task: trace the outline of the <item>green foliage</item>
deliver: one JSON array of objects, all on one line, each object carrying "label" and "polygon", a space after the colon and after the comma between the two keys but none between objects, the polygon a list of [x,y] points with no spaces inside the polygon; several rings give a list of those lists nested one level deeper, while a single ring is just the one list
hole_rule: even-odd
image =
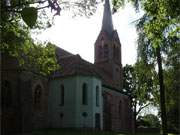
[{"label": "green foliage", "polygon": [[136,92],[140,95],[139,99],[141,102],[145,102],[153,100],[152,99],[152,90],[154,89],[153,82],[153,78],[154,80],[153,76],[155,73],[154,69],[149,65],[148,65],[141,61],[140,61],[136,63],[135,66],[136,81],[137,89],[138,91]]},{"label": "green foliage", "polygon": [[119,8],[124,6],[125,4],[125,2],[124,4],[125,0],[112,0],[113,8],[113,13],[117,12],[117,11]]},{"label": "green foliage", "polygon": [[[45,18],[46,14],[46,12],[44,15],[40,14],[43,9],[47,8],[51,8],[51,10],[55,12],[55,15],[59,15],[61,10],[61,9],[57,1],[55,0],[41,0],[37,1],[31,0],[12,0],[10,1],[6,0],[2,0],[1,3],[2,3],[1,6],[2,18],[4,18],[5,13],[7,16],[6,20],[2,20],[8,22],[14,22],[14,21],[22,23],[24,21],[30,28],[35,28],[36,25],[36,28],[39,22],[37,18],[39,17],[43,18],[41,17]],[[46,21],[48,19],[44,19]],[[22,19],[23,21],[21,21]]]},{"label": "green foliage", "polygon": [[[178,52],[180,51],[179,40],[177,37],[177,33],[173,33],[173,36],[171,36],[163,37],[163,41],[160,41],[162,45],[161,48],[162,55],[164,67],[164,80],[166,96],[166,101],[167,113],[168,125],[169,129],[173,130],[177,132],[179,130],[177,125],[179,124],[177,120],[179,115],[177,115],[177,112],[179,112],[179,108],[177,103],[179,102],[179,96],[177,96],[179,92],[178,89],[178,84],[180,83],[178,75],[179,74],[179,54]],[[141,60],[149,64],[155,68],[156,66],[156,55],[155,53],[156,51],[153,46],[150,38],[147,37],[144,26],[149,19],[149,16],[145,15],[139,21],[137,25],[138,35],[138,60]],[[160,108],[160,94],[158,91],[159,84],[157,79],[154,79],[154,83],[157,88],[153,89],[153,101],[154,106],[157,106],[159,110]],[[157,75],[153,77],[153,78],[157,78]]]},{"label": "green foliage", "polygon": [[17,56],[18,60],[19,60],[20,64],[24,68],[30,70],[28,69],[34,70],[34,71],[43,75],[50,75],[51,73],[59,68],[59,64],[58,66],[55,54],[55,47],[54,45],[50,43],[44,44],[32,44],[26,43],[28,44],[24,44],[24,45],[21,49],[21,54]]},{"label": "green foliage", "polygon": [[28,8],[23,8],[21,12],[22,18],[27,25],[31,28],[34,26],[37,20],[37,9],[33,7],[26,7]]},{"label": "green foliage", "polygon": [[[167,118],[168,130],[175,133],[180,132],[179,124],[180,115],[179,117],[180,109],[180,97],[179,99],[180,91],[179,85],[180,83],[180,77],[179,79],[180,69],[179,71],[180,64],[176,58],[179,54],[179,47],[177,48],[175,48],[171,50],[173,52],[169,53],[168,62],[168,68],[166,68],[164,75],[165,79],[166,95],[166,101],[167,110]],[[172,56],[173,53],[173,58]],[[177,50],[174,50],[175,49]]]},{"label": "green foliage", "polygon": [[[92,15],[96,11],[97,3],[96,1],[92,0],[86,0],[76,1],[64,0],[60,1],[56,0],[40,0],[36,1],[32,0],[9,0],[11,1],[6,0],[2,0],[1,3],[1,12],[3,13],[3,17],[2,18],[7,20],[11,22],[12,21],[17,21],[22,23],[24,21],[26,23],[28,27],[33,28],[45,28],[51,25],[52,23],[53,18],[49,16],[46,9],[48,8],[52,10],[50,11],[53,12],[54,16],[59,15],[60,15],[61,9],[66,10],[71,10],[74,14],[73,13],[74,16],[78,15],[82,16],[84,15],[88,17]],[[8,18],[4,18],[5,13],[6,14],[8,15]],[[43,27],[42,23],[43,24],[48,24]],[[22,19],[23,21],[20,21]]]},{"label": "green foliage", "polygon": [[159,128],[160,126],[160,122],[158,117],[152,114],[148,114],[144,116],[139,116],[137,120],[137,123],[138,127],[144,126],[142,127],[144,127]]},{"label": "green foliage", "polygon": [[59,65],[57,64],[55,52],[55,47],[54,45],[50,43],[44,44],[40,43],[36,44],[34,42],[31,38],[29,34],[28,29],[23,28],[25,27],[20,27],[17,22],[12,24],[10,23],[3,24],[5,25],[2,25],[3,30],[1,34],[1,38],[0,49],[1,53],[4,53],[11,56],[15,57],[18,61],[21,67],[27,70],[28,70],[39,73],[44,75],[48,75],[52,73],[53,71],[58,69],[59,67]]},{"label": "green foliage", "polygon": [[[177,84],[179,84],[179,76],[178,78],[179,71],[177,67],[179,66],[179,56],[178,52],[180,43],[179,36],[180,24],[179,20],[180,20],[180,0],[155,0],[157,1],[151,0],[127,0],[133,3],[137,10],[140,6],[145,13],[143,17],[137,21],[137,30],[139,35],[138,42],[138,60],[142,61],[147,64],[151,64],[155,69],[156,65],[156,55],[159,59],[162,57],[155,54],[158,49],[161,53],[157,53],[163,56],[162,62],[165,69],[165,80],[163,83],[163,75],[159,73],[159,82],[162,82],[157,84],[157,79],[154,79],[154,84],[157,88],[160,86],[161,93],[159,93],[156,88],[153,91],[154,105],[159,106],[160,100],[159,94],[161,94],[161,104],[162,109],[161,112],[162,118],[165,118],[166,114],[164,113],[165,109],[164,102],[163,104],[164,96],[162,94],[166,89],[166,101],[168,101],[166,104],[167,107],[168,123],[169,128],[176,131],[180,131],[178,126],[179,124],[177,121],[178,117],[177,112],[179,112],[179,104],[177,104],[179,101],[178,91],[179,87]],[[165,124],[163,124],[163,128],[164,134],[166,131]],[[163,66],[158,62],[159,69]],[[162,88],[165,83],[165,90]],[[164,119],[162,123],[166,123]],[[157,76],[152,77],[155,78]]]},{"label": "green foliage", "polygon": [[[123,89],[131,98],[132,104],[132,108],[136,116],[135,117],[146,107],[151,104],[155,104],[153,103],[155,102],[153,96],[157,91],[155,91],[153,90],[158,88],[156,86],[154,83],[155,78],[153,77],[157,75],[156,74],[155,70],[152,66],[145,63],[141,60],[138,60],[135,65],[131,66],[132,65],[127,65],[124,67],[123,68]],[[138,105],[138,109],[137,107]]]},{"label": "green foliage", "polygon": [[[145,19],[141,28],[143,29],[152,46],[156,48],[156,47],[160,46],[164,46],[164,40],[166,40],[166,41],[171,37],[177,37],[179,36],[180,22],[179,24],[180,14],[180,8],[179,10],[180,5],[180,1],[178,0],[155,0],[157,1],[151,0],[127,0],[127,2],[131,2],[136,8],[137,9],[141,8],[145,13],[146,19]],[[121,2],[123,1],[121,0],[116,0],[116,3]]]},{"label": "green foliage", "polygon": [[136,85],[136,82],[133,81],[135,81],[134,74],[134,70],[133,66],[129,65],[125,65],[123,68],[123,90],[130,96],[134,97],[134,93]]}]

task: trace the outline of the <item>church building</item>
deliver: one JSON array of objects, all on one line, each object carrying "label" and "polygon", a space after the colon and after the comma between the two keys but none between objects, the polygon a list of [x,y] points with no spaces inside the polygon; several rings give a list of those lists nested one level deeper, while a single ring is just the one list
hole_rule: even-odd
[{"label": "church building", "polygon": [[109,0],[105,0],[103,17],[101,30],[94,45],[95,57],[95,63],[93,64],[83,59],[78,55],[74,55],[60,48],[57,48],[57,56],[58,62],[62,69],[51,76],[49,87],[49,105],[48,112],[49,124],[51,127],[62,128],[77,128],[98,129],[102,130],[125,131],[132,131],[132,114],[130,106],[130,101],[128,96],[123,93],[122,88],[122,74],[121,51],[121,44],[118,35],[117,31],[113,28],[113,24],[111,10]]},{"label": "church building", "polygon": [[45,128],[72,128],[96,130],[102,130],[124,132],[131,132],[133,129],[133,117],[131,107],[130,98],[123,92],[122,88],[123,84],[122,85],[123,75],[121,57],[121,44],[117,32],[113,26],[112,15],[109,0],[105,0],[103,17],[101,30],[94,45],[95,56],[94,57],[94,64],[82,59],[80,55],[75,55],[61,48],[57,47],[56,52],[57,60],[60,65],[61,69],[55,72],[48,78],[33,72],[22,69],[18,64],[17,60],[6,55],[2,55],[2,66],[1,70],[2,78],[2,94],[0,115],[1,125],[1,131],[2,135],[30,132],[34,129]]}]

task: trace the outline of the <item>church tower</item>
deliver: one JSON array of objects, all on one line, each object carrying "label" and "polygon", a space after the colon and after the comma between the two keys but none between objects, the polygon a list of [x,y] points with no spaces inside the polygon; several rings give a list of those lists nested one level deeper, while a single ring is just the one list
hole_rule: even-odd
[{"label": "church tower", "polygon": [[121,44],[118,35],[117,31],[116,31],[113,26],[112,15],[109,0],[105,0],[103,18],[102,23],[102,27],[99,35],[95,43],[95,65],[102,69],[102,70],[106,72],[106,73],[112,80],[114,84],[114,86],[120,90],[122,90],[122,73],[121,54]]}]

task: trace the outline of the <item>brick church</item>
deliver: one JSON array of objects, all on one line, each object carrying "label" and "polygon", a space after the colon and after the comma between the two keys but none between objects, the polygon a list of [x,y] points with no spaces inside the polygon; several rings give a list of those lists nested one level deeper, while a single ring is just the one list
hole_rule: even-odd
[{"label": "brick church", "polygon": [[131,105],[129,97],[122,91],[122,74],[121,51],[121,44],[117,32],[113,27],[111,10],[109,0],[105,0],[103,17],[101,30],[94,45],[95,55],[95,62],[93,64],[81,58],[80,55],[75,55],[62,49],[57,46],[56,53],[58,62],[61,66],[61,70],[55,72],[48,78],[31,72],[20,70],[20,69],[16,60],[7,56],[2,56],[2,96],[1,127],[3,135],[8,134],[15,133],[30,132],[34,129],[43,128],[69,128],[88,129],[105,130],[123,132],[131,132],[133,129]]}]

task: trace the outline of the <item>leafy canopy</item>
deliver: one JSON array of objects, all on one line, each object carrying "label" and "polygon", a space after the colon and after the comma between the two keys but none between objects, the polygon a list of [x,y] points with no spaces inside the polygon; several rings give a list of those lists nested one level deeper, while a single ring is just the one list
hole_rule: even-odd
[{"label": "leafy canopy", "polygon": [[[52,13],[53,12],[54,16],[59,15],[60,15],[62,9],[65,10],[71,10],[74,14],[75,15],[81,15],[90,16],[96,11],[96,7],[98,3],[94,0],[76,0],[72,1],[68,0],[2,0],[1,3],[1,11],[4,14],[8,15],[8,21],[15,21],[13,20],[20,21],[21,19],[31,28],[33,28],[38,27],[39,23],[43,23],[43,22],[44,21],[47,21],[47,27],[50,22],[50,18],[46,16],[49,14],[47,9],[50,9]],[[42,20],[43,17],[45,19],[42,21]],[[39,17],[39,22],[38,20]]]},{"label": "leafy canopy", "polygon": [[22,28],[17,25],[17,23],[15,26],[15,22],[13,25],[7,23],[3,28],[4,28],[4,30],[1,35],[1,39],[2,38],[0,47],[1,53],[3,53],[11,56],[16,58],[22,68],[36,72],[44,75],[48,75],[59,68],[59,65],[57,64],[55,52],[55,45],[48,43],[44,44],[40,43],[35,44],[33,40],[31,38],[29,32]]}]

